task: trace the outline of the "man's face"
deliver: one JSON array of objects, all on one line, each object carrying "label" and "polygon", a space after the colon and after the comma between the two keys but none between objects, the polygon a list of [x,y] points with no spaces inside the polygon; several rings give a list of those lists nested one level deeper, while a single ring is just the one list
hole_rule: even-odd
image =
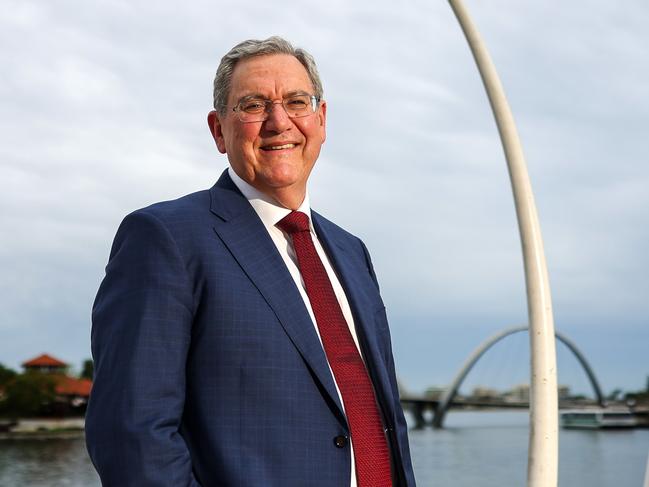
[{"label": "man's face", "polygon": [[278,54],[253,57],[238,62],[233,72],[227,110],[223,116],[213,111],[208,116],[208,122],[219,151],[227,154],[231,166],[240,177],[253,186],[287,206],[287,199],[303,198],[307,180],[318,156],[325,137],[326,106],[323,101],[314,114],[291,120],[280,103],[274,104],[266,121],[243,123],[232,109],[243,98],[252,95],[277,102],[289,95],[298,92],[313,94],[314,90],[306,70],[296,58],[290,55]]}]

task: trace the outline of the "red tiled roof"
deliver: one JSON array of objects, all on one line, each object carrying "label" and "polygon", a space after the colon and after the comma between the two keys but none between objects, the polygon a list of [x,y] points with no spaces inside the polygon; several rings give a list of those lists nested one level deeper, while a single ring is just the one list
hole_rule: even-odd
[{"label": "red tiled roof", "polygon": [[23,367],[40,367],[44,366],[57,367],[66,367],[67,364],[47,354],[43,354],[23,363]]},{"label": "red tiled roof", "polygon": [[67,376],[59,375],[55,376],[55,383],[56,381],[55,390],[58,395],[69,395],[89,397],[92,386],[92,381],[85,379],[78,379]]}]

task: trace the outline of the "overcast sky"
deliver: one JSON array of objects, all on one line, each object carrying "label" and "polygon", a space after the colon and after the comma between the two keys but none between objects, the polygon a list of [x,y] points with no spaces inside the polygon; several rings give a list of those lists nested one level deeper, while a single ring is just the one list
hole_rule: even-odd
[{"label": "overcast sky", "polygon": [[[212,76],[222,55],[242,39],[281,35],[312,52],[318,62],[328,105],[328,138],[311,180],[312,207],[364,239],[372,254],[391,322],[398,376],[409,390],[447,384],[467,355],[492,333],[527,321],[520,243],[504,156],[483,87],[463,36],[448,4],[443,1],[232,1],[210,2],[118,1],[0,0],[0,229],[0,363],[14,367],[43,351],[78,366],[89,353],[90,311],[119,221],[134,209],[211,186],[228,163],[215,149],[204,119],[210,108]],[[541,220],[553,294],[556,327],[575,342],[590,361],[605,390],[643,388],[649,371],[649,283],[648,279],[649,155],[649,4],[644,0],[613,2],[597,0],[558,1],[469,0],[467,5],[486,41],[507,92],[524,147]],[[467,383],[488,385],[511,384],[527,380],[526,337],[513,336],[487,354]],[[573,358],[559,345],[559,382],[587,392],[585,377]]]}]

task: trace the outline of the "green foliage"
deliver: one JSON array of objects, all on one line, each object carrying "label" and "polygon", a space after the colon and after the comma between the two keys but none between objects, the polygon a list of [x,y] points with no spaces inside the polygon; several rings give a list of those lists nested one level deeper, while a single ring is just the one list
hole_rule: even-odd
[{"label": "green foliage", "polygon": [[649,392],[641,391],[631,392],[625,394],[625,399],[628,403],[628,401],[632,401],[638,404],[649,405]]},{"label": "green foliage", "polygon": [[624,399],[628,402],[630,401],[637,404],[641,404],[646,406],[649,405],[649,375],[647,379],[646,389],[642,390],[628,392],[624,395]]},{"label": "green foliage", "polygon": [[0,387],[4,386],[12,380],[17,374],[15,371],[0,364]]},{"label": "green foliage", "polygon": [[4,399],[0,405],[0,412],[4,415],[14,417],[23,417],[34,416],[48,412],[54,402],[55,396],[55,383],[53,377],[47,375],[39,372],[26,372],[16,376],[4,387]]},{"label": "green foliage", "polygon": [[82,371],[79,378],[83,378],[91,380],[93,379],[93,374],[94,368],[92,359],[87,359],[83,361],[82,366]]},{"label": "green foliage", "polygon": [[606,398],[607,400],[612,401],[616,401],[620,400],[621,397],[623,392],[620,388],[615,388]]}]

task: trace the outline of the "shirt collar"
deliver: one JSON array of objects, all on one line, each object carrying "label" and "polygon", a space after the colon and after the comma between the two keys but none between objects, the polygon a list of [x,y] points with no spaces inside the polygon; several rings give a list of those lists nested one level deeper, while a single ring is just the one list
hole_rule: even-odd
[{"label": "shirt collar", "polygon": [[[230,165],[228,168],[228,174],[234,183],[251,205],[267,228],[276,228],[275,226],[278,222],[292,211],[280,205],[276,200],[260,191],[239,177]],[[309,217],[310,226],[313,231],[313,226],[311,220],[309,197],[307,190],[304,200],[297,210],[304,213]]]}]

